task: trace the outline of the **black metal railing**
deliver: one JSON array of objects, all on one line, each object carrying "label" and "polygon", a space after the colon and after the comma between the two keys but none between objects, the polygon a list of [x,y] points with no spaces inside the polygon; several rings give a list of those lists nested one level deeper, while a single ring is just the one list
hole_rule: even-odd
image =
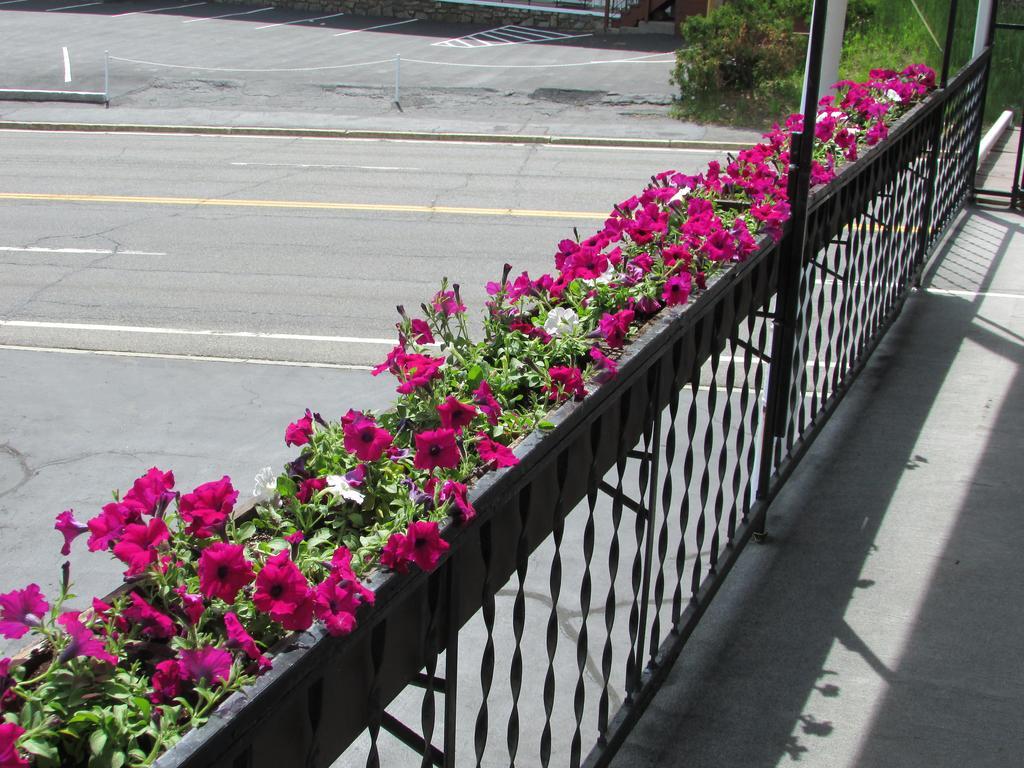
[{"label": "black metal railing", "polygon": [[[931,252],[970,193],[981,123],[981,98],[989,59],[987,51],[893,127],[890,136],[807,200],[802,222],[792,222],[783,236],[714,282],[691,306],[661,313],[622,357],[619,376],[580,403],[566,404],[553,415],[554,429],[528,437],[518,466],[483,477],[473,494],[478,517],[464,527],[446,530],[451,547],[435,573],[377,578],[377,604],[350,636],[335,640],[316,627],[279,652],[273,669],[162,758],[157,765],[255,767],[289,765],[606,766],[659,687],[747,542],[763,528],[768,506],[899,312]],[[795,240],[796,225],[806,226],[806,237]]]}]

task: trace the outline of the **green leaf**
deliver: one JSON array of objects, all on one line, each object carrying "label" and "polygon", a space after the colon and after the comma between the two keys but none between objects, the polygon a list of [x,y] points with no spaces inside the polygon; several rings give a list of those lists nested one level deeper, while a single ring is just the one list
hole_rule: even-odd
[{"label": "green leaf", "polygon": [[294,496],[297,492],[297,487],[294,481],[290,477],[283,475],[277,479],[277,487],[278,493],[282,496]]},{"label": "green leaf", "polygon": [[27,739],[19,743],[19,747],[23,750],[35,756],[54,761],[58,760],[58,753],[56,747],[47,742],[36,739]]},{"label": "green leaf", "polygon": [[541,420],[543,421],[538,422],[537,427],[541,429],[548,430],[555,428],[556,425],[552,422],[545,420]]},{"label": "green leaf", "polygon": [[245,541],[253,537],[257,531],[256,525],[250,521],[238,527],[235,535],[236,541]]},{"label": "green leaf", "polygon": [[111,757],[110,764],[111,768],[122,768],[125,763],[125,754],[122,752],[114,752]]},{"label": "green leaf", "polygon": [[90,750],[93,755],[99,755],[102,753],[107,742],[107,733],[103,730],[96,730],[89,736],[89,746]]}]

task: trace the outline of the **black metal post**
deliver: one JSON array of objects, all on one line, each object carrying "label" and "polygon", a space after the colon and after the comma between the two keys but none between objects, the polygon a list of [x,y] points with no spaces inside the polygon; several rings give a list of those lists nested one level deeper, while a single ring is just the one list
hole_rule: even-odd
[{"label": "black metal post", "polygon": [[947,88],[948,82],[952,49],[955,31],[959,0],[951,0],[947,26],[941,73],[940,84],[943,89]]},{"label": "black metal post", "polygon": [[459,595],[458,583],[455,572],[457,567],[448,567],[446,590],[447,594],[447,609],[445,618],[447,634],[445,657],[444,703],[444,725],[443,768],[455,768],[456,764],[458,668],[459,642],[459,619],[458,615]]},{"label": "black metal post", "polygon": [[[1013,181],[1011,189],[1011,197],[1010,208],[1015,208],[1024,203],[1024,175],[1022,175],[1022,166],[1024,159],[1024,124],[1021,127],[1018,143]],[[1019,114],[1019,120],[1024,121],[1024,102],[1022,102]]]},{"label": "black metal post", "polygon": [[[773,323],[771,366],[769,377],[757,498],[768,499],[775,439],[784,435],[788,412],[787,406],[792,373],[800,281],[807,238],[807,214],[818,95],[821,83],[822,59],[827,16],[828,0],[815,0],[814,4],[803,97],[803,131],[791,134],[788,194],[791,211],[791,227],[787,247],[781,248],[780,284]],[[754,534],[761,539],[766,533],[767,514]]]}]

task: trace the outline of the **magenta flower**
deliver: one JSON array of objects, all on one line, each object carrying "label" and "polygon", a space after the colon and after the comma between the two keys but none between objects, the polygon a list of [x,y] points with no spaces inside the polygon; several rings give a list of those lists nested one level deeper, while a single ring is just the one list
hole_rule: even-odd
[{"label": "magenta flower", "polygon": [[468,490],[466,485],[452,480],[446,480],[439,494],[439,500],[443,503],[451,500],[454,508],[454,517],[464,524],[473,519],[476,515],[475,510],[468,499]]},{"label": "magenta flower", "polygon": [[270,659],[261,653],[254,640],[243,626],[235,613],[229,612],[224,614],[224,621],[228,639],[228,647],[240,650],[257,663],[261,670],[266,670],[272,668],[272,663]]},{"label": "magenta flower", "polygon": [[478,454],[483,462],[490,468],[499,468],[515,466],[519,461],[510,448],[489,438],[483,433],[478,433],[478,440],[476,446]]},{"label": "magenta flower", "polygon": [[134,576],[145,572],[157,558],[157,547],[163,542],[169,540],[169,531],[163,519],[154,517],[150,520],[148,525],[142,524],[133,524],[126,526],[122,538],[113,548],[113,555],[129,566],[125,576]]},{"label": "magenta flower", "polygon": [[548,373],[551,379],[551,384],[544,387],[549,399],[558,402],[571,398],[578,400],[582,399],[587,393],[584,384],[581,371],[575,367],[556,366],[549,369]]},{"label": "magenta flower", "polygon": [[461,302],[454,291],[439,291],[434,297],[431,302],[435,311],[446,316],[450,316],[466,312],[466,307]]},{"label": "magenta flower", "polygon": [[333,636],[347,635],[356,627],[355,613],[362,604],[374,604],[374,594],[356,580],[339,579],[332,576],[317,586],[314,601],[314,609],[316,617],[323,622],[329,633]]},{"label": "magenta flower", "polygon": [[183,520],[187,523],[187,533],[203,538],[209,537],[222,528],[231,512],[239,493],[234,489],[228,476],[223,476],[221,480],[208,482],[199,486],[192,492],[181,497],[179,504],[179,511]]},{"label": "magenta flower", "polygon": [[88,531],[89,529],[88,525],[77,520],[74,516],[73,510],[69,509],[59,514],[56,518],[54,528],[62,534],[64,538],[64,544],[61,549],[61,554],[66,557],[70,554],[72,542],[80,535]]},{"label": "magenta flower", "polygon": [[0,728],[0,768],[27,768],[31,764],[22,757],[17,747],[17,740],[26,732],[23,728],[13,723],[1,723]]},{"label": "magenta flower", "polygon": [[49,605],[43,597],[39,586],[33,583],[21,590],[15,590],[5,594],[0,594],[0,636],[12,639],[20,639],[32,628],[40,625],[43,615],[49,610]]},{"label": "magenta flower", "polygon": [[91,551],[99,551],[109,549],[120,540],[126,525],[142,522],[142,508],[135,502],[114,502],[104,505],[99,515],[86,521],[91,534],[87,542],[87,548]]},{"label": "magenta flower", "polygon": [[182,601],[182,609],[190,624],[194,625],[198,623],[205,610],[205,604],[202,596],[188,592],[184,585],[180,585],[173,590],[178,594]]},{"label": "magenta flower", "polygon": [[423,345],[435,343],[435,339],[432,334],[428,323],[422,319],[412,319],[410,329],[414,341],[419,344]]},{"label": "magenta flower", "polygon": [[4,708],[4,704],[14,699],[15,695],[11,688],[15,682],[10,673],[10,668],[13,660],[9,658],[4,658],[0,660],[0,713]]},{"label": "magenta flower", "polygon": [[596,379],[602,383],[616,376],[618,372],[618,366],[615,360],[607,356],[595,347],[589,351],[589,355],[600,372]]},{"label": "magenta flower", "polygon": [[286,629],[294,631],[301,631],[309,628],[312,623],[312,593],[306,578],[291,559],[289,553],[285,551],[268,559],[256,578],[256,587],[253,600],[257,608],[268,615]]},{"label": "magenta flower", "polygon": [[139,627],[142,634],[154,639],[164,639],[172,637],[175,633],[175,626],[173,620],[165,614],[157,610],[136,592],[131,592],[132,605],[125,608],[122,613],[128,621]]},{"label": "magenta flower", "polygon": [[473,401],[487,418],[490,425],[497,425],[502,409],[498,401],[494,398],[493,393],[487,381],[484,379],[473,393]]},{"label": "magenta flower", "polygon": [[291,446],[300,446],[308,443],[312,437],[313,431],[313,413],[306,408],[305,415],[296,421],[288,425],[285,432],[285,444]]},{"label": "magenta flower", "polygon": [[390,537],[381,554],[381,564],[400,573],[406,573],[410,562],[426,572],[434,570],[444,552],[450,547],[440,536],[438,524],[432,521],[418,521],[410,524],[406,534],[396,533]]},{"label": "magenta flower", "polygon": [[464,427],[468,425],[477,414],[477,410],[474,406],[463,403],[453,396],[449,395],[437,408],[442,427],[452,430],[457,434],[461,434]]},{"label": "magenta flower", "polygon": [[72,658],[81,657],[90,657],[113,665],[117,665],[117,658],[107,651],[103,640],[95,635],[92,631],[79,621],[79,612],[68,612],[62,614],[57,620],[68,634],[70,641],[59,656],[59,662],[64,663]]},{"label": "magenta flower", "polygon": [[218,542],[205,548],[199,557],[198,570],[201,591],[208,599],[219,598],[228,603],[233,603],[239,591],[254,581],[255,577],[252,565],[244,556],[244,548],[240,545]]},{"label": "magenta flower", "polygon": [[351,422],[343,426],[345,449],[356,456],[361,461],[377,461],[391,445],[394,437],[389,431],[378,426],[374,419],[358,414]]},{"label": "magenta flower", "polygon": [[356,577],[351,565],[352,557],[351,551],[346,546],[338,546],[334,552],[330,566],[332,574],[335,578],[341,579],[356,580]]},{"label": "magenta flower", "polygon": [[153,704],[168,703],[181,694],[183,686],[182,670],[178,659],[168,659],[157,664],[151,680],[151,686],[153,690],[149,697]]},{"label": "magenta flower", "polygon": [[296,493],[296,498],[300,503],[307,504],[311,502],[315,494],[327,487],[327,479],[322,477],[308,478],[301,481],[298,489]]},{"label": "magenta flower", "polygon": [[736,245],[731,235],[726,231],[722,229],[715,229],[707,238],[701,248],[701,250],[711,261],[720,262],[731,260],[736,254]]},{"label": "magenta flower", "polygon": [[179,654],[179,664],[182,677],[194,683],[216,683],[225,682],[231,677],[232,659],[230,652],[211,646],[193,650],[181,650]]},{"label": "magenta flower", "polygon": [[173,471],[164,472],[153,466],[142,476],[135,480],[133,487],[124,495],[124,500],[138,503],[145,510],[145,514],[161,514],[166,507],[175,496],[173,489],[175,482]]},{"label": "magenta flower", "polygon": [[683,305],[687,302],[692,289],[692,276],[687,271],[670,277],[666,282],[661,298],[669,306]]},{"label": "magenta flower", "polygon": [[455,432],[451,429],[444,428],[432,431],[426,431],[415,435],[416,453],[414,459],[414,468],[430,470],[435,468],[448,469],[457,467],[460,462],[460,454],[455,438]]},{"label": "magenta flower", "polygon": [[441,375],[440,370],[446,359],[432,357],[428,355],[411,354],[405,356],[401,371],[399,375],[402,381],[396,391],[401,394],[408,394],[419,388],[426,386]]},{"label": "magenta flower", "polygon": [[607,313],[603,314],[599,322],[600,334],[611,348],[619,348],[623,346],[630,326],[636,316],[632,310],[626,309],[613,314]]}]

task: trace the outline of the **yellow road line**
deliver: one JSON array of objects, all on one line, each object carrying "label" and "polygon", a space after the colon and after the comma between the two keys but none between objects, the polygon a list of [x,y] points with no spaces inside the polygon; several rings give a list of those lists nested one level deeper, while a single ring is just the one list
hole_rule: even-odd
[{"label": "yellow road line", "polygon": [[453,215],[605,220],[609,214],[605,213],[573,211],[555,211],[503,208],[484,208],[441,206],[303,201],[253,200],[246,199],[165,197],[75,194],[0,193],[0,200],[103,203],[264,208],[333,210],[366,212],[444,214]]}]

